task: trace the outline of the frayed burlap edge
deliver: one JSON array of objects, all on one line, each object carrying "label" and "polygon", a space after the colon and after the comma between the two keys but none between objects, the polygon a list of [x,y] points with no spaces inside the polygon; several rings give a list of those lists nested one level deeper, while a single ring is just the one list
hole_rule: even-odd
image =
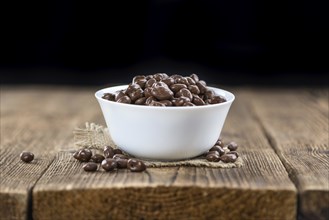
[{"label": "frayed burlap edge", "polygon": [[[112,140],[109,134],[108,129],[94,123],[90,123],[86,122],[84,128],[76,128],[73,133],[74,133],[74,141],[76,148],[87,147],[91,149],[102,150],[105,145],[109,145],[116,149],[117,147]],[[175,161],[163,161],[143,160],[147,167],[164,167],[187,166],[200,167],[223,168],[234,168],[243,166],[243,161],[240,156],[234,163],[223,163],[222,161],[216,162],[210,162],[206,160],[202,155],[198,157],[185,160]]]}]

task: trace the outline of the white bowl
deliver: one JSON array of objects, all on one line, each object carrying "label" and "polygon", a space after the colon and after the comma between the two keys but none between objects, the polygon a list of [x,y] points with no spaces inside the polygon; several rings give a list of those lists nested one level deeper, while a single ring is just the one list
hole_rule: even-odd
[{"label": "white bowl", "polygon": [[210,87],[217,94],[224,97],[228,100],[223,103],[202,106],[170,107],[140,106],[142,105],[124,104],[106,100],[102,98],[104,93],[115,92],[127,88],[127,85],[106,88],[96,92],[95,95],[100,105],[107,125],[109,129],[110,135],[116,145],[121,149],[128,153],[137,157],[149,159],[169,160],[188,159],[202,154],[211,148],[216,142],[220,134],[230,107],[235,98],[233,94],[227,91],[221,89]]}]

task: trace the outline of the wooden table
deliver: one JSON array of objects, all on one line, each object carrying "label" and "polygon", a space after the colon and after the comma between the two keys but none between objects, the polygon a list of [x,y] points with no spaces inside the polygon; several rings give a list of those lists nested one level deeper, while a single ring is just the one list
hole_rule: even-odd
[{"label": "wooden table", "polygon": [[[73,139],[72,130],[88,121],[104,124],[100,109],[93,95],[96,88],[35,87],[16,87],[1,87],[1,143],[0,166],[1,173],[0,206],[0,219],[33,219],[37,220],[56,219],[217,219],[329,219],[329,201],[328,88],[316,89],[266,89],[232,88],[237,97],[229,113],[222,135],[227,140],[234,140],[240,144],[239,150],[245,164],[242,168],[222,169],[183,167],[165,168],[151,168],[143,173],[131,173],[125,169],[110,173],[103,172],[89,173],[82,170],[80,163],[73,159],[70,151],[73,147]],[[26,164],[20,161],[19,154],[24,150],[33,151],[36,157],[32,163]]]}]

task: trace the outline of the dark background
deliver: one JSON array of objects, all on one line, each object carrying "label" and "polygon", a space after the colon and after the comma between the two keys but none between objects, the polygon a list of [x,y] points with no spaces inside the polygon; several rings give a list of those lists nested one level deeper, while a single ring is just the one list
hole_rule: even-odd
[{"label": "dark background", "polygon": [[282,86],[327,86],[329,71],[328,43],[329,21],[328,5],[327,1],[308,0],[304,1],[247,1],[243,0],[223,1],[160,0],[148,1],[78,1],[66,0],[48,1],[37,1],[11,2],[9,6],[3,9],[8,12],[3,20],[1,48],[0,75],[2,84],[19,84],[23,83],[46,84],[102,85],[112,83],[127,83],[134,75],[161,72],[172,74],[188,75],[194,72],[211,84],[239,85]]}]

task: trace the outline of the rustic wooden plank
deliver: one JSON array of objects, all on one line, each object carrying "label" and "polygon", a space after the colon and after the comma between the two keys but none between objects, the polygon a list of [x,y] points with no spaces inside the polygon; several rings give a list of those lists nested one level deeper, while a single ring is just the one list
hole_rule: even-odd
[{"label": "rustic wooden plank", "polygon": [[[95,105],[94,98],[90,91],[78,90],[78,95],[73,92],[77,90],[70,89],[69,93],[67,89],[55,88],[41,88],[37,89],[30,87],[26,88],[14,87],[1,88],[0,100],[1,122],[0,168],[1,172],[0,185],[0,215],[2,219],[26,219],[31,213],[31,199],[29,195],[33,186],[53,160],[56,153],[64,147],[71,146],[72,142],[72,129],[79,123],[81,123],[80,118],[93,118],[92,112],[88,112],[88,108],[84,109],[83,105]],[[24,163],[19,159],[19,155],[24,149],[35,153],[35,160],[28,164]]]},{"label": "rustic wooden plank", "polygon": [[316,91],[306,91],[280,90],[273,92],[273,89],[268,91],[255,91],[245,96],[246,99],[250,99],[253,105],[253,109],[256,116],[262,124],[271,142],[288,171],[291,178],[297,186],[299,193],[299,202],[300,218],[305,219],[329,219],[329,146],[329,133],[328,104],[329,100],[328,95],[328,90]]},{"label": "rustic wooden plank", "polygon": [[[228,140],[236,140],[241,146],[239,150],[246,164],[242,168],[228,169],[195,168],[191,167],[171,168],[149,168],[145,173],[131,173],[125,169],[109,173],[100,170],[94,173],[87,173],[82,170],[82,164],[73,159],[70,152],[59,152],[54,161],[37,183],[33,191],[33,216],[35,220],[50,218],[55,219],[174,219],[295,219],[297,201],[295,188],[288,176],[283,165],[269,144],[257,121],[251,117],[247,101],[240,99],[238,94],[237,101],[233,106],[222,135]],[[94,105],[89,107],[94,109]]]},{"label": "rustic wooden plank", "polygon": [[328,103],[329,95],[329,88],[325,88],[321,89],[315,89],[307,90],[306,93],[308,93],[310,97],[309,96],[308,101],[313,102],[316,106],[316,108],[320,110],[325,116],[329,118],[329,107]]}]

